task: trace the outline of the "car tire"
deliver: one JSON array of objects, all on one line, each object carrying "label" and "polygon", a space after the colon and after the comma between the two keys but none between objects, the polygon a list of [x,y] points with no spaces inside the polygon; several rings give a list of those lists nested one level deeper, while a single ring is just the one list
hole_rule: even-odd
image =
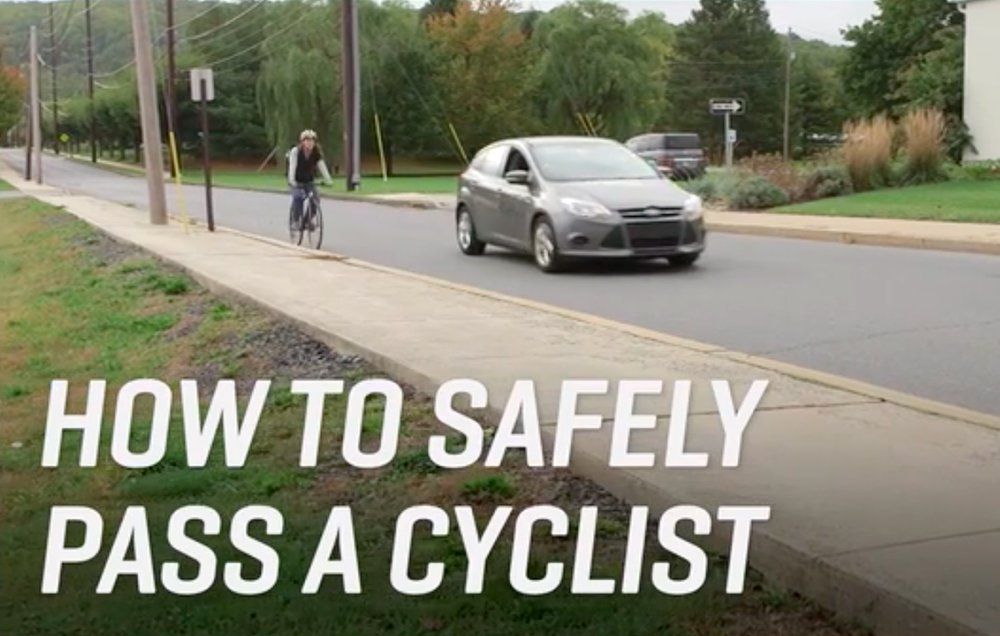
[{"label": "car tire", "polygon": [[543,271],[549,273],[557,272],[564,268],[564,261],[559,253],[554,231],[550,222],[545,217],[540,217],[534,224],[532,230],[532,255],[537,267]]},{"label": "car tire", "polygon": [[478,239],[476,233],[474,224],[471,213],[463,206],[458,211],[456,218],[456,238],[461,251],[466,255],[475,256],[482,255],[486,249],[486,244]]},{"label": "car tire", "polygon": [[672,267],[684,268],[692,266],[697,261],[701,254],[700,252],[696,253],[680,254],[667,257],[668,261]]}]

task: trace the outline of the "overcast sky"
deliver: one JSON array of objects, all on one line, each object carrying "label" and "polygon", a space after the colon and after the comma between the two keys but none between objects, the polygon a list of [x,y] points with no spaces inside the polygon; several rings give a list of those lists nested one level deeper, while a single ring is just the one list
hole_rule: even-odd
[{"label": "overcast sky", "polygon": [[[767,0],[772,24],[777,31],[783,32],[790,27],[796,34],[808,39],[819,39],[834,43],[843,43],[840,29],[859,24],[876,12],[875,0]],[[670,22],[679,23],[685,21],[700,3],[696,0],[617,0],[618,4],[626,7],[635,14],[645,11],[656,11],[665,14]],[[562,0],[520,0],[521,6],[547,9],[562,3]]]}]

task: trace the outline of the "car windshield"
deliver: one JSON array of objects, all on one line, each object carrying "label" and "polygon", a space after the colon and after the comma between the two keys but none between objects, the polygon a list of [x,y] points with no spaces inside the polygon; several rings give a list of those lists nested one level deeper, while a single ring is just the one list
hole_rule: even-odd
[{"label": "car windshield", "polygon": [[550,142],[533,145],[533,154],[539,171],[544,178],[551,181],[584,181],[607,180],[651,179],[660,178],[656,170],[644,160],[625,147],[612,143],[578,142]]},{"label": "car windshield", "polygon": [[662,140],[662,147],[666,149],[675,149],[679,150],[696,149],[700,148],[700,141],[698,136],[693,134],[680,134],[676,135],[665,135]]}]

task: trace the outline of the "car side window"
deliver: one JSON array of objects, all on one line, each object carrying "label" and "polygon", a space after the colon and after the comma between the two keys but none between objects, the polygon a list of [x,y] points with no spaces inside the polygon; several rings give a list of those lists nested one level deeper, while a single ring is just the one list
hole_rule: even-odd
[{"label": "car side window", "polygon": [[482,152],[483,156],[483,160],[481,165],[476,167],[477,170],[489,176],[497,177],[501,176],[501,172],[508,154],[510,147],[506,145],[502,145],[488,148]]},{"label": "car side window", "polygon": [[505,175],[510,172],[515,171],[530,171],[530,167],[524,155],[518,149],[511,149],[504,168],[503,173]]}]

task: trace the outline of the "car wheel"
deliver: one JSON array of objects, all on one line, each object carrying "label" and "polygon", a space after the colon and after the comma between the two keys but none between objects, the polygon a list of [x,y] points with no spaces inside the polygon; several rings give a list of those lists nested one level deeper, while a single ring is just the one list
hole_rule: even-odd
[{"label": "car wheel", "polygon": [[696,253],[680,254],[677,255],[666,257],[671,266],[676,267],[688,267],[692,265],[697,261],[701,254],[700,252]]},{"label": "car wheel", "polygon": [[544,218],[540,218],[535,224],[532,234],[532,252],[536,265],[545,272],[557,272],[563,267],[563,260],[559,255],[554,232],[550,222]]},{"label": "car wheel", "polygon": [[456,223],[456,233],[458,244],[462,252],[467,255],[480,255],[484,253],[486,244],[477,238],[475,228],[472,217],[467,208],[463,207],[458,212]]}]

